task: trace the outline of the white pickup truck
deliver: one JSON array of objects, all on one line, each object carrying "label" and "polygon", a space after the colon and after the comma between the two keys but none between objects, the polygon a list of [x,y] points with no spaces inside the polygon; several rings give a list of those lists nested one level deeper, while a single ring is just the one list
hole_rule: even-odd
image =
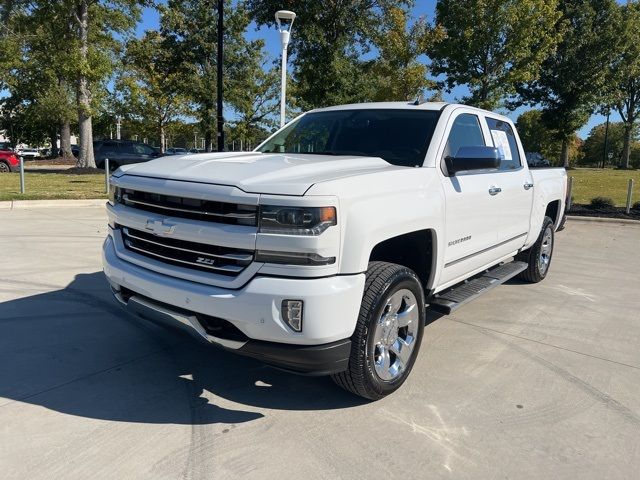
[{"label": "white pickup truck", "polygon": [[111,177],[111,197],[107,206],[110,228],[103,250],[104,270],[117,300],[142,318],[179,326],[214,344],[296,373],[332,376],[339,386],[368,399],[379,399],[400,387],[411,371],[419,350],[428,308],[445,314],[516,275],[536,283],[548,274],[555,234],[563,219],[567,178],[564,169],[529,170],[514,124],[506,117],[458,104],[393,102],[350,105],[314,110],[299,116],[251,152],[204,153],[180,157],[173,156],[119,168]]}]

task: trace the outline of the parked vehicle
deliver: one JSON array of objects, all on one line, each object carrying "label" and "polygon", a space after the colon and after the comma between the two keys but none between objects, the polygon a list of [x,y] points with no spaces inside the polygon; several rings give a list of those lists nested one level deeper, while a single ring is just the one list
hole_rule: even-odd
[{"label": "parked vehicle", "polygon": [[542,154],[535,152],[526,152],[527,165],[531,168],[547,168],[551,166],[551,162],[545,158]]},{"label": "parked vehicle", "polygon": [[165,150],[165,155],[186,155],[190,153],[187,149],[178,147],[173,147]]},{"label": "parked vehicle", "polygon": [[94,141],[94,154],[97,168],[104,169],[105,159],[109,158],[109,169],[114,170],[121,166],[144,162],[151,160],[161,155],[152,147],[143,143],[125,140],[103,140],[99,141]]},{"label": "parked vehicle", "polygon": [[40,153],[38,149],[34,148],[18,148],[17,150],[16,148],[16,153],[21,157],[26,160],[28,159],[32,160],[38,158],[40,158]]},{"label": "parked vehicle", "polygon": [[20,168],[20,161],[16,153],[11,150],[0,150],[0,173],[17,172]]},{"label": "parked vehicle", "polygon": [[203,153],[207,152],[203,149],[193,148],[189,150],[189,152],[195,154]]},{"label": "parked vehicle", "polygon": [[410,104],[393,102],[342,106],[310,111],[279,130],[252,152],[211,153],[176,161],[166,158],[139,165],[122,167],[111,177],[113,195],[108,204],[109,234],[103,246],[103,269],[119,302],[141,317],[182,327],[208,342],[294,372],[330,376],[344,389],[371,400],[380,398],[398,389],[412,370],[423,336],[426,308],[446,314],[516,275],[528,282],[540,282],[548,273],[554,247],[554,234],[563,217],[566,189],[565,169],[529,169],[513,122],[504,116],[466,106],[440,103]]}]

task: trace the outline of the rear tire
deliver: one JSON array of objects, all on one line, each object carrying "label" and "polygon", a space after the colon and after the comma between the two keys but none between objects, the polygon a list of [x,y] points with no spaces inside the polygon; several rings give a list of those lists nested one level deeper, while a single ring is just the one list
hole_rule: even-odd
[{"label": "rear tire", "polygon": [[417,276],[412,270],[400,265],[383,262],[371,262],[367,271],[363,298],[355,330],[351,338],[352,344],[348,367],[346,371],[331,376],[334,382],[345,390],[370,400],[377,400],[397,390],[404,382],[410,373],[418,354],[423,333],[425,320],[425,301],[423,287]]},{"label": "rear tire", "polygon": [[3,161],[0,161],[0,173],[8,173],[11,171],[9,165]]},{"label": "rear tire", "polygon": [[528,264],[527,269],[520,273],[517,277],[532,283],[537,283],[543,280],[546,276],[549,270],[553,253],[554,239],[554,221],[549,217],[544,217],[543,224],[538,239],[529,249],[519,253],[515,258],[516,261],[522,261]]}]

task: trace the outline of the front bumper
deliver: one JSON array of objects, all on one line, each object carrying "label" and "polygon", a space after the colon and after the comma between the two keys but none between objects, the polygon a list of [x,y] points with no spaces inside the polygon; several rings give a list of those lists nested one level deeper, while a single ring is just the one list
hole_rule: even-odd
[{"label": "front bumper", "polygon": [[[118,258],[111,237],[107,237],[103,249],[104,271],[119,300],[135,313],[151,320],[173,323],[187,329],[210,342],[288,369],[308,373],[329,373],[346,369],[350,347],[349,339],[354,331],[364,288],[365,276],[360,274],[311,279],[298,279],[256,276],[240,289],[233,290],[189,281],[157,273]],[[282,318],[281,305],[283,299],[301,299],[304,303],[303,331],[299,333],[292,331]],[[201,320],[205,317],[214,317],[231,325],[241,333],[230,342],[228,338],[220,338],[205,331]]]}]

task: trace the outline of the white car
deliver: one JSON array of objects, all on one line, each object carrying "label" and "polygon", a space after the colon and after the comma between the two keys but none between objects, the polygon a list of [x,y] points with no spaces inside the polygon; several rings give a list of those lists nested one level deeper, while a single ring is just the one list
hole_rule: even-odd
[{"label": "white car", "polygon": [[200,154],[176,163],[171,157],[122,167],[111,178],[112,196],[108,204],[109,232],[103,248],[104,271],[118,300],[131,311],[144,318],[183,327],[208,342],[294,372],[332,376],[341,387],[368,399],[379,399],[400,387],[411,371],[420,347],[427,308],[446,314],[516,275],[530,282],[540,281],[548,274],[555,234],[563,219],[566,190],[565,169],[530,169],[512,120],[493,113],[461,105],[437,103],[414,104],[393,102],[341,106],[311,111],[296,118],[253,151]]},{"label": "white car", "polygon": [[38,149],[32,148],[19,148],[15,151],[19,156],[25,159],[32,159],[40,158],[40,153]]}]

